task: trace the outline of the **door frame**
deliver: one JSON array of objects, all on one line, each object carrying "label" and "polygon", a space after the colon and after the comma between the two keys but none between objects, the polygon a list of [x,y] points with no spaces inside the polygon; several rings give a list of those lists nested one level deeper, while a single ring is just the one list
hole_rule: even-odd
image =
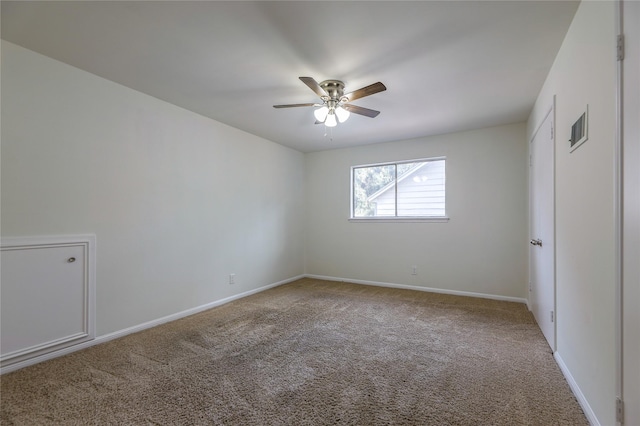
[{"label": "door frame", "polygon": [[[640,330],[634,322],[638,319],[632,313],[637,311],[637,303],[640,298],[640,269],[637,264],[637,259],[640,252],[640,225],[637,213],[640,203],[640,155],[640,126],[635,118],[640,114],[640,105],[624,94],[635,93],[640,89],[640,79],[637,72],[640,67],[640,48],[637,40],[640,33],[640,5],[628,0],[616,0],[616,35],[623,36],[623,42],[630,44],[631,49],[623,45],[622,56],[617,58],[616,83],[615,187],[614,192],[615,225],[616,299],[616,354],[616,399],[621,412],[617,411],[617,424],[640,424],[640,410],[636,405],[625,404],[625,400],[633,403],[640,398]],[[625,6],[630,7],[625,14]]]},{"label": "door frame", "polygon": [[[532,216],[531,218],[532,206],[533,182],[531,178],[532,169],[531,165],[532,157],[532,143],[548,117],[551,117],[552,138],[552,162],[551,166],[552,174],[552,201],[553,199],[552,216],[553,230],[552,235],[553,255],[552,259],[553,295],[553,343],[550,348],[554,354],[557,349],[557,322],[558,314],[557,310],[556,261],[556,179],[556,133],[555,129],[556,117],[556,95],[554,94],[552,98],[551,103],[546,112],[536,126],[529,139],[528,149],[529,153],[529,207],[528,211],[529,219],[529,230],[528,237],[532,238]],[[529,283],[527,295],[527,305],[530,311],[532,310],[531,302],[530,298],[531,294],[532,267],[531,260],[532,246],[529,244],[529,254],[528,258],[529,266],[529,275],[528,279]]]}]

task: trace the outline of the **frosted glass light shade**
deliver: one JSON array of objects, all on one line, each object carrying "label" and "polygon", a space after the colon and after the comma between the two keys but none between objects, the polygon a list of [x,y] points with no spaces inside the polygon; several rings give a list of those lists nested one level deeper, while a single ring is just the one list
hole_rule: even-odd
[{"label": "frosted glass light shade", "polygon": [[337,125],[336,116],[335,114],[329,114],[324,122],[325,126],[330,127],[334,127]]},{"label": "frosted glass light shade", "polygon": [[335,115],[336,115],[339,122],[342,123],[346,121],[349,117],[350,116],[350,112],[345,109],[341,107],[339,107],[335,109]]},{"label": "frosted glass light shade", "polygon": [[326,119],[329,111],[328,107],[324,106],[320,108],[315,110],[314,113],[315,118],[320,122],[325,122]]}]

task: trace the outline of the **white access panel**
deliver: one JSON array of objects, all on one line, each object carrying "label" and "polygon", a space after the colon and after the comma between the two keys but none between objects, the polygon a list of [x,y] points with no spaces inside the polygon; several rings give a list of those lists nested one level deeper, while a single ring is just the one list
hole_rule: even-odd
[{"label": "white access panel", "polygon": [[93,236],[47,238],[3,239],[0,257],[0,359],[3,367],[7,365],[86,341],[94,338],[94,295],[93,264],[95,240]]}]

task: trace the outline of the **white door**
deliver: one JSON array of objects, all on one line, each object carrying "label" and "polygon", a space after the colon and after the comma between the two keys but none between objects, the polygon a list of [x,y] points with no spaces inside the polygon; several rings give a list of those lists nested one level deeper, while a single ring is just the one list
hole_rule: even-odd
[{"label": "white door", "polygon": [[530,278],[529,299],[532,312],[552,350],[555,351],[555,246],[554,195],[554,162],[553,111],[552,108],[538,129],[530,143]]}]

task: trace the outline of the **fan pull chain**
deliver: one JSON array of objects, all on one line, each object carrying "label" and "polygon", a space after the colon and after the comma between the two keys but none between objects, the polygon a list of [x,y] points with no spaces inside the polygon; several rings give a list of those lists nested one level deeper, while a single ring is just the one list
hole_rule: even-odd
[{"label": "fan pull chain", "polygon": [[333,128],[329,128],[328,126],[324,126],[324,137],[326,138],[328,134],[327,131],[328,127],[329,129],[329,134],[330,132],[329,139],[332,143],[333,141]]}]

